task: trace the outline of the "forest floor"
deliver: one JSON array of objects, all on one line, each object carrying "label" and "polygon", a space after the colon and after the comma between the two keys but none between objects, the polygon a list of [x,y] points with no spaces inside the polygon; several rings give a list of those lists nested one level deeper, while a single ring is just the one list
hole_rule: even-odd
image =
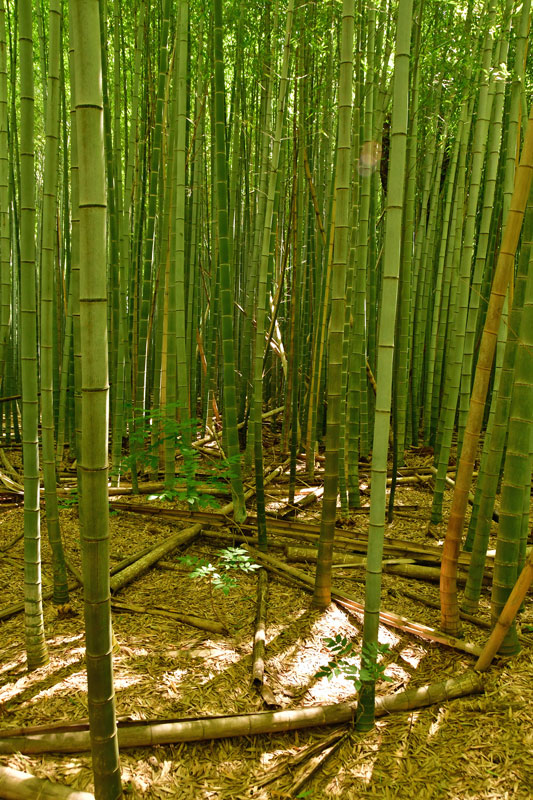
[{"label": "forest floor", "polygon": [[[526,635],[520,655],[496,662],[486,674],[485,693],[379,718],[373,731],[359,734],[349,724],[340,746],[303,787],[295,791],[295,758],[330,735],[331,729],[323,727],[291,732],[121,750],[121,768],[126,797],[207,800],[218,798],[344,798],[444,798],[468,800],[533,797],[533,645]],[[256,573],[242,574],[227,596],[203,580],[193,580],[175,554],[120,591],[116,599],[145,608],[144,613],[113,612],[116,707],[119,719],[140,720],[243,713],[268,708],[250,678],[256,587]],[[271,690],[273,707],[288,709],[354,700],[353,684],[340,675],[330,681],[315,674],[330,658],[324,639],[340,634],[357,643],[361,640],[362,620],[333,604],[323,613],[311,607],[311,595],[283,578],[270,574],[267,627],[266,681]],[[75,616],[60,619],[50,600],[45,603],[45,622],[50,664],[31,673],[26,672],[22,613],[0,622],[0,728],[80,721],[87,718],[82,595],[78,589],[70,595]],[[383,659],[390,682],[380,682],[377,693],[391,693],[457,676],[474,665],[474,657],[381,625],[380,640],[391,645]],[[429,482],[418,486],[398,485],[395,503],[402,508],[385,531],[388,537],[435,545],[444,534],[444,524],[427,536],[433,485]],[[189,524],[121,511],[110,516],[112,564]],[[92,790],[90,754],[51,754],[0,756],[0,763],[79,789]],[[5,549],[23,529],[23,508],[0,509],[0,582],[3,606],[23,598],[23,540]],[[413,590],[422,598],[438,600],[438,585],[384,573],[382,608],[437,628],[440,612],[402,594],[403,589]],[[212,635],[152,613],[156,605],[225,622],[229,635]],[[215,564],[219,548],[243,541],[235,527],[224,530],[233,540],[217,540],[207,526],[185,552]],[[79,523],[75,507],[61,510],[61,524],[69,560],[79,567]],[[334,585],[364,603],[364,569],[340,569],[335,572]],[[288,479],[286,474],[267,486],[268,511],[273,515],[286,508]],[[366,533],[369,516],[363,511],[338,520],[343,528]],[[43,589],[51,587],[51,564],[43,513]],[[488,631],[464,622],[464,639],[483,645]],[[297,515],[300,522],[319,522],[320,506],[316,504]],[[281,559],[287,536],[271,535],[272,553]],[[479,615],[489,621],[490,597],[484,590]],[[533,623],[533,604],[529,593],[522,623]],[[424,458],[415,452],[407,457],[409,466],[420,466]],[[278,767],[280,778],[261,787],[262,778],[275,775]],[[295,565],[313,575],[314,564]],[[447,490],[444,510],[446,519],[451,493]],[[113,498],[146,503],[146,498]]]}]

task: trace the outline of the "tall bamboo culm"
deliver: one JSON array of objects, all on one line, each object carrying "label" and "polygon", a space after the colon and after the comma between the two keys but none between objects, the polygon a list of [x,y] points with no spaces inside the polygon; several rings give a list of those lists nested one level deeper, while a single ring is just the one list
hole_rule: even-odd
[{"label": "tall bamboo culm", "polygon": [[108,364],[106,264],[106,202],[101,61],[98,0],[71,0],[76,88],[75,98],[79,177],[80,257],[80,308],[82,393],[81,402],[82,428],[80,463],[81,492],[80,513],[85,612],[88,701],[95,794],[96,800],[115,800],[122,797],[118,751],[112,667],[112,646],[109,571],[108,469]]}]

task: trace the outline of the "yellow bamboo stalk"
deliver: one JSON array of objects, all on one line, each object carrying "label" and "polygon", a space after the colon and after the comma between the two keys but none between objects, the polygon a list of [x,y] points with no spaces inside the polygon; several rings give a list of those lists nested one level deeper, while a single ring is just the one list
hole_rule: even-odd
[{"label": "yellow bamboo stalk", "polygon": [[515,256],[533,175],[533,104],[530,113],[520,163],[515,175],[514,189],[507,221],[503,234],[501,247],[495,272],[479,353],[471,399],[446,536],[443,549],[440,585],[441,609],[441,629],[456,636],[460,629],[459,608],[457,598],[457,565],[465,517],[478,443],[483,420],[485,404],[493,362],[501,316],[510,278],[513,273]]}]

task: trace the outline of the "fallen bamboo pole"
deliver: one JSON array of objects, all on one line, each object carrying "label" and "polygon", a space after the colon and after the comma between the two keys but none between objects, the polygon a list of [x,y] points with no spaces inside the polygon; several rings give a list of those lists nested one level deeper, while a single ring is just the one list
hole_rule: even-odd
[{"label": "fallen bamboo pole", "polygon": [[13,769],[9,767],[0,766],[0,799],[5,800],[94,800],[94,795],[88,792],[76,790],[48,780],[38,778],[28,773]]},{"label": "fallen bamboo pole", "polygon": [[227,629],[219,622],[212,621],[205,618],[179,612],[167,607],[157,606],[153,606],[148,609],[137,604],[127,603],[111,598],[111,608],[116,611],[123,611],[160,616],[212,633],[220,635],[227,633]]},{"label": "fallen bamboo pole", "polygon": [[179,547],[188,545],[198,536],[201,530],[201,524],[197,524],[178,532],[165,541],[154,547],[145,555],[113,576],[110,581],[110,589],[112,593],[117,592],[130,582],[139,577],[147,571],[158,561]]},{"label": "fallen bamboo pole", "polygon": [[[212,512],[204,511],[200,512],[176,509],[163,509],[150,505],[113,502],[109,504],[111,509],[143,514],[171,520],[186,519],[201,521],[212,526],[234,526],[233,522],[220,510]],[[282,519],[267,514],[267,527],[270,534],[289,535],[293,538],[311,542],[318,541],[320,529],[319,524]],[[384,554],[401,557],[405,553],[418,553],[421,560],[430,560],[440,563],[442,548],[436,545],[417,544],[410,541],[385,537]],[[368,536],[365,534],[337,525],[335,536],[335,546],[344,546],[355,551],[366,552]],[[249,514],[244,522],[239,525],[239,530],[257,529],[257,520],[255,515]],[[466,566],[470,565],[471,553],[460,552],[459,563]],[[493,560],[494,553],[486,555],[490,564]]]},{"label": "fallen bamboo pole", "polygon": [[256,617],[255,621],[252,661],[252,683],[256,686],[262,685],[264,681],[264,672],[266,629],[267,600],[268,584],[268,574],[266,569],[262,568],[258,572],[257,587]]},{"label": "fallen bamboo pole", "polygon": [[[232,737],[275,733],[327,725],[341,724],[353,721],[357,703],[340,703],[332,705],[325,705],[275,711],[263,711],[246,714],[225,715],[156,721],[132,722],[118,722],[118,742],[120,748],[162,745]],[[457,677],[448,679],[441,682],[376,698],[375,716],[383,716],[397,712],[408,711],[474,693],[481,693],[485,687],[482,675],[469,671]],[[15,753],[32,754],[50,752],[81,752],[89,750],[90,745],[88,726],[74,725],[72,729],[55,730],[27,735],[4,736],[0,741],[0,753]]]}]

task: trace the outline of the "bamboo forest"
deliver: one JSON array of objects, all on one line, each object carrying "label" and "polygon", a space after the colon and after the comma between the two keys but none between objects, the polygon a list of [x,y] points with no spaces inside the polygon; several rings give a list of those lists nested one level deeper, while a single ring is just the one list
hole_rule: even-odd
[{"label": "bamboo forest", "polygon": [[0,799],[9,800],[221,799],[527,800],[533,796],[533,504],[533,61],[528,0],[0,0]]}]

